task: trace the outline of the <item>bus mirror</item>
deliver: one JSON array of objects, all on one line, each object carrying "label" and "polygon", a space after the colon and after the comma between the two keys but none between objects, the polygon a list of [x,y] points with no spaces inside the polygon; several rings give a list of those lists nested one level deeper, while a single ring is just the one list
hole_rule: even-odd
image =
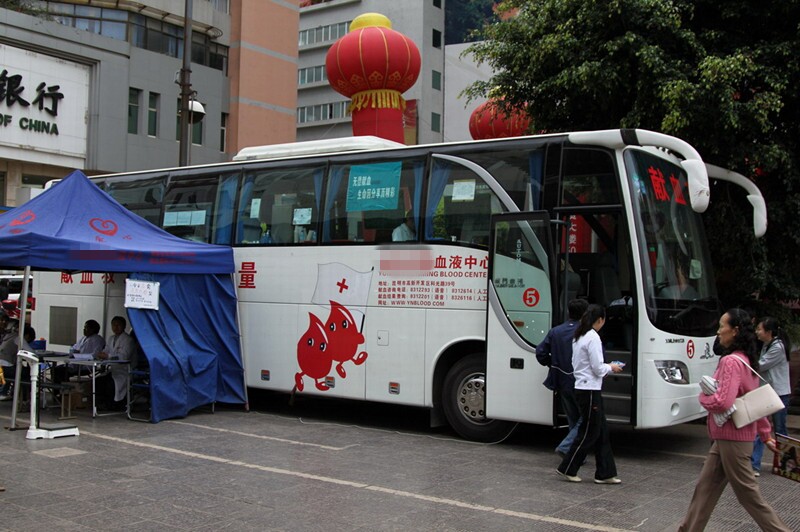
[{"label": "bus mirror", "polygon": [[702,213],[707,209],[709,203],[710,195],[706,165],[701,160],[695,159],[688,159],[681,162],[682,166],[686,172],[688,177],[688,186],[690,203],[692,208],[695,212]]},{"label": "bus mirror", "polygon": [[745,189],[747,193],[747,198],[753,207],[753,223],[754,233],[757,238],[761,237],[765,234],[767,227],[767,210],[765,201],[760,191],[754,182],[742,175],[732,171],[712,165],[708,164],[706,166],[708,173],[713,179],[717,179],[733,183]]},{"label": "bus mirror", "polygon": [[766,207],[764,199],[762,196],[752,195],[748,195],[747,198],[753,207],[753,221],[754,233],[757,238],[761,237],[766,233],[767,227],[767,218]]}]

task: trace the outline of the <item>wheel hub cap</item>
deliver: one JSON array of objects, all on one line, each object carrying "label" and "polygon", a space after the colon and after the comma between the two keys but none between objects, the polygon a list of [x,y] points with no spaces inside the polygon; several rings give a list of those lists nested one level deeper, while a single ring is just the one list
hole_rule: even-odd
[{"label": "wheel hub cap", "polygon": [[465,418],[473,422],[486,422],[485,409],[485,376],[481,375],[471,375],[463,380],[459,388],[458,401],[459,410]]}]

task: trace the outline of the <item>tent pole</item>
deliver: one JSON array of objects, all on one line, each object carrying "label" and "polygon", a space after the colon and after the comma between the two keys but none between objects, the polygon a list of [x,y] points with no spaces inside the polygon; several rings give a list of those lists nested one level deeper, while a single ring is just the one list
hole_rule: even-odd
[{"label": "tent pole", "polygon": [[[30,275],[30,266],[28,265],[24,270],[22,287],[18,302],[20,314],[18,336],[18,351],[23,349],[24,335],[24,331],[26,320],[27,308],[28,290]],[[12,411],[10,430],[17,430],[16,419],[17,409],[19,402],[19,396],[21,388],[21,365],[19,356],[15,363],[15,381],[13,394]]]},{"label": "tent pole", "polygon": [[[109,299],[109,283],[104,281],[103,309],[102,324],[102,332],[103,338],[107,338],[108,329],[107,327]],[[107,272],[106,275],[110,275]]]},{"label": "tent pole", "polygon": [[[249,412],[249,401],[247,385],[246,369],[246,365],[243,347],[243,338],[240,320],[241,313],[240,302],[238,297],[238,293],[236,293],[236,300],[237,310],[236,317],[237,327],[239,332],[238,339],[240,347],[240,354],[243,370],[243,389],[245,397],[245,411]],[[231,273],[231,278],[233,283],[234,291],[236,291],[236,282],[235,273]]]}]

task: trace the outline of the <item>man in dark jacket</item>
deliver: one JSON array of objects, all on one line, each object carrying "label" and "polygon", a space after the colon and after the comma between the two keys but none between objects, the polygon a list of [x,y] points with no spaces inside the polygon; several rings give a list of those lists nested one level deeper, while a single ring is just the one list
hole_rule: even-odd
[{"label": "man in dark jacket", "polygon": [[536,358],[539,363],[550,368],[547,378],[543,383],[547,388],[556,392],[568,421],[569,431],[567,435],[554,451],[563,457],[569,450],[576,436],[580,418],[578,405],[574,392],[574,382],[572,360],[572,346],[573,336],[581,317],[588,307],[588,303],[582,299],[573,299],[568,302],[568,310],[569,318],[566,322],[551,329],[543,341],[536,347]]}]

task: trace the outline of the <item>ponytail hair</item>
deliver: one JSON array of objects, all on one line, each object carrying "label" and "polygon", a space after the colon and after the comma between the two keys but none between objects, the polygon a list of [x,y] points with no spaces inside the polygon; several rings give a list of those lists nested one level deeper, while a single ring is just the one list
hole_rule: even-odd
[{"label": "ponytail hair", "polygon": [[759,322],[764,331],[770,332],[773,336],[773,340],[780,340],[783,345],[784,354],[788,362],[790,359],[790,340],[787,333],[780,325],[777,319],[773,317],[765,317]]},{"label": "ponytail hair", "polygon": [[581,317],[580,322],[573,336],[573,340],[577,340],[591,330],[593,325],[597,320],[606,316],[604,307],[596,304],[590,304],[587,309]]}]

